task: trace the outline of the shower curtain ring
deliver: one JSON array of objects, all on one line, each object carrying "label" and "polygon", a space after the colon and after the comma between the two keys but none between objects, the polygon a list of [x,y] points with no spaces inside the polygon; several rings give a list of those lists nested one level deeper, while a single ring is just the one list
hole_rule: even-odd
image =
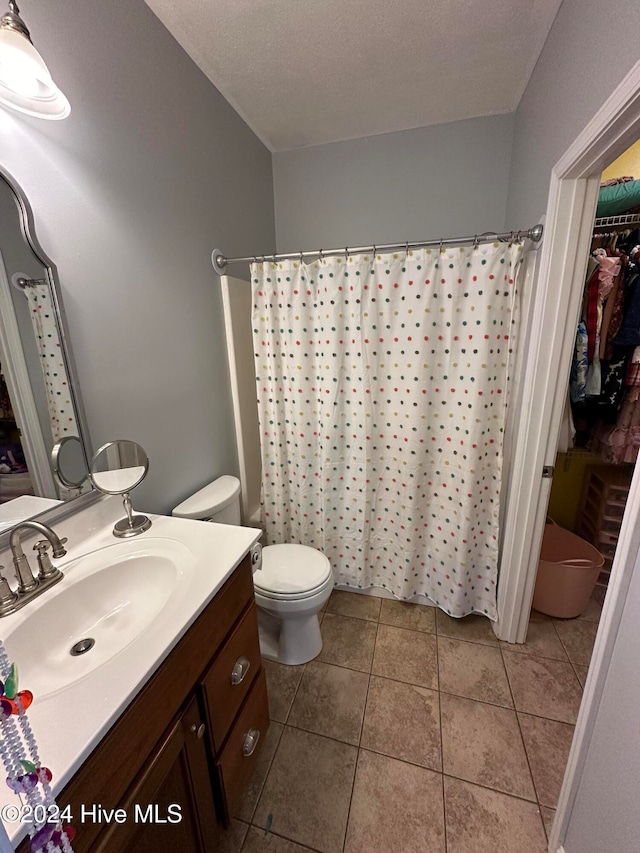
[{"label": "shower curtain ring", "polygon": [[443,250],[443,246],[444,238],[440,238],[439,250],[439,254],[442,254]]},{"label": "shower curtain ring", "polygon": [[321,263],[324,260],[323,255],[323,249],[320,249],[319,252],[319,257]]},{"label": "shower curtain ring", "polygon": [[303,263],[303,251],[301,250],[299,254],[299,261],[302,266]]},{"label": "shower curtain ring", "polygon": [[475,235],[474,236],[473,244],[473,248],[475,251],[478,247],[479,243],[479,238],[477,234]]},{"label": "shower curtain ring", "polygon": [[348,260],[349,256],[349,250],[347,245],[345,248],[345,260]]}]

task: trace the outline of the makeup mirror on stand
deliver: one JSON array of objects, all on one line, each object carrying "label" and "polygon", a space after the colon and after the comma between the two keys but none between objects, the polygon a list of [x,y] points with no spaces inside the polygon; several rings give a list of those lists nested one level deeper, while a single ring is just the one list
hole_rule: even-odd
[{"label": "makeup mirror on stand", "polygon": [[143,448],[135,442],[128,440],[117,440],[105,444],[96,451],[91,464],[90,479],[93,485],[101,492],[112,495],[122,494],[126,517],[119,520],[114,527],[113,532],[116,537],[125,538],[137,535],[149,529],[152,522],[147,516],[133,513],[129,492],[143,480],[149,468],[149,459]]}]

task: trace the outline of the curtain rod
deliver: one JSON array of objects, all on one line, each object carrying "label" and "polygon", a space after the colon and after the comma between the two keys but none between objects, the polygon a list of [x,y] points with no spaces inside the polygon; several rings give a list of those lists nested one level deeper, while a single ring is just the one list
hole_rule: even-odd
[{"label": "curtain rod", "polygon": [[211,256],[212,265],[217,274],[223,275],[228,265],[237,263],[291,260],[318,257],[322,258],[332,256],[382,252],[398,250],[406,250],[434,246],[442,247],[469,244],[477,245],[492,242],[509,240],[513,242],[529,239],[537,243],[543,238],[543,226],[539,224],[527,230],[507,232],[502,234],[492,233],[455,238],[404,242],[364,246],[314,250],[266,255],[229,258],[225,257],[220,250],[214,249]]}]

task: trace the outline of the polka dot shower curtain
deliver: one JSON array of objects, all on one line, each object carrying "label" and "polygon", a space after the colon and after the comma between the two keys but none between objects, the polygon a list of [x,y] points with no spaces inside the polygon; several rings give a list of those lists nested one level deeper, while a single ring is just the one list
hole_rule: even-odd
[{"label": "polka dot shower curtain", "polygon": [[499,507],[508,380],[512,356],[517,273],[523,256],[521,244],[496,243],[437,251],[426,249],[393,254],[324,258],[308,265],[295,261],[252,265],[254,347],[263,470],[262,519],[268,543],[297,542],[321,549],[331,561],[335,582],[357,588],[382,587],[404,601],[423,594],[455,618],[474,612],[496,619]]},{"label": "polka dot shower curtain", "polygon": [[52,437],[54,443],[66,436],[78,436],[78,431],[67,379],[67,371],[63,361],[55,313],[47,284],[33,284],[25,286],[24,291],[30,310],[30,315],[43,374],[46,400],[49,413]]}]

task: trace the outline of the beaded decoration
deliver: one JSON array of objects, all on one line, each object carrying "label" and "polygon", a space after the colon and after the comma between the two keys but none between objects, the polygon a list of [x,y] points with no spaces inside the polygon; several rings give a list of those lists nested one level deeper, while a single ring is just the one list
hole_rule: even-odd
[{"label": "beaded decoration", "polygon": [[31,849],[34,853],[72,853],[71,843],[76,831],[70,826],[64,826],[60,819],[56,819],[59,813],[50,785],[52,772],[41,764],[36,741],[25,711],[33,702],[33,695],[29,690],[18,691],[18,675],[16,665],[10,662],[4,646],[0,639],[0,756],[7,772],[7,784],[29,808],[33,823],[28,823]]}]

